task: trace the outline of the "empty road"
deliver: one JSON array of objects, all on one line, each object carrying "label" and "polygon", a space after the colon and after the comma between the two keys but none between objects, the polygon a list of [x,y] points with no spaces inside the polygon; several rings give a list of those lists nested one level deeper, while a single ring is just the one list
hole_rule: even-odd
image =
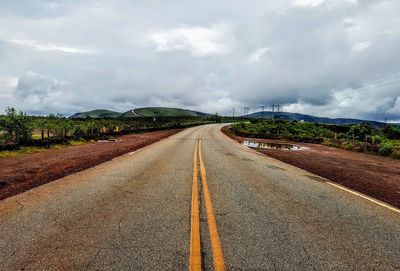
[{"label": "empty road", "polygon": [[400,270],[400,213],[328,184],[326,180],[258,153],[231,140],[220,132],[221,125],[207,125],[188,129],[136,152],[124,155],[100,165],[55,181],[0,202],[0,270],[190,270],[284,270]]}]

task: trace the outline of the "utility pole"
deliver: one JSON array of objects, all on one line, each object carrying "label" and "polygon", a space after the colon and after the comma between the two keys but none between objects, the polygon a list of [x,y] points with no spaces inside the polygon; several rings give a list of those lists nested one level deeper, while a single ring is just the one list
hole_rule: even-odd
[{"label": "utility pole", "polygon": [[277,113],[281,112],[282,106],[279,104],[272,104],[271,106],[272,112],[277,112]]},{"label": "utility pole", "polygon": [[235,117],[235,108],[233,106],[232,111],[232,116]]},{"label": "utility pole", "polygon": [[264,114],[265,106],[261,106],[262,114],[262,119],[264,119]]},{"label": "utility pole", "polygon": [[244,116],[248,115],[249,111],[249,107],[245,107],[243,108],[244,114]]}]

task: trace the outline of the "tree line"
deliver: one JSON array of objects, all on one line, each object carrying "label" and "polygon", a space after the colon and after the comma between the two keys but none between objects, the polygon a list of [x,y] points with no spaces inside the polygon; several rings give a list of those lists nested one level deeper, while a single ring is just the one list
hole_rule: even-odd
[{"label": "tree line", "polygon": [[119,135],[147,131],[177,128],[182,128],[207,123],[216,122],[215,116],[203,117],[144,117],[134,118],[84,119],[70,119],[61,115],[37,116],[30,116],[23,112],[12,108],[8,108],[4,115],[0,115],[0,149],[18,148],[23,145],[41,145],[46,144],[59,143],[72,138],[87,139],[97,139],[107,137],[113,135]]}]

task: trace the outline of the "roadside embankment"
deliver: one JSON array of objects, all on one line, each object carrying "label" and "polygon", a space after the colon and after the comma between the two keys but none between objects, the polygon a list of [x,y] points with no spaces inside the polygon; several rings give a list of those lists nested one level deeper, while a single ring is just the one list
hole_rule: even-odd
[{"label": "roadside embankment", "polygon": [[183,129],[167,130],[127,135],[118,137],[111,141],[107,140],[103,140],[93,143],[76,146],[71,146],[59,149],[51,149],[31,154],[20,155],[15,157],[0,157],[0,200],[17,194],[68,175],[97,165],[120,155],[137,150],[165,138],[177,133]]}]

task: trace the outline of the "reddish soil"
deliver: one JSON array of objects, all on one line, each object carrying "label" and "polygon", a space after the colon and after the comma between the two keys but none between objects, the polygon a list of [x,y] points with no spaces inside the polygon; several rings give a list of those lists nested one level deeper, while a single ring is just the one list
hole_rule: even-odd
[{"label": "reddish soil", "polygon": [[241,143],[246,140],[259,142],[282,143],[286,143],[306,147],[304,150],[287,150],[254,148],[258,151],[276,159],[303,169],[345,186],[381,200],[399,208],[400,208],[400,161],[390,158],[355,152],[314,144],[302,143],[286,141],[246,138],[238,137],[231,132],[227,126],[222,129],[227,135]]},{"label": "reddish soil", "polygon": [[60,149],[50,149],[37,153],[24,155],[13,157],[0,158],[0,200],[22,192],[65,176],[97,165],[120,155],[136,150],[179,132],[182,129],[167,130],[122,136],[115,139],[116,141],[92,143],[78,146],[71,146]]}]

